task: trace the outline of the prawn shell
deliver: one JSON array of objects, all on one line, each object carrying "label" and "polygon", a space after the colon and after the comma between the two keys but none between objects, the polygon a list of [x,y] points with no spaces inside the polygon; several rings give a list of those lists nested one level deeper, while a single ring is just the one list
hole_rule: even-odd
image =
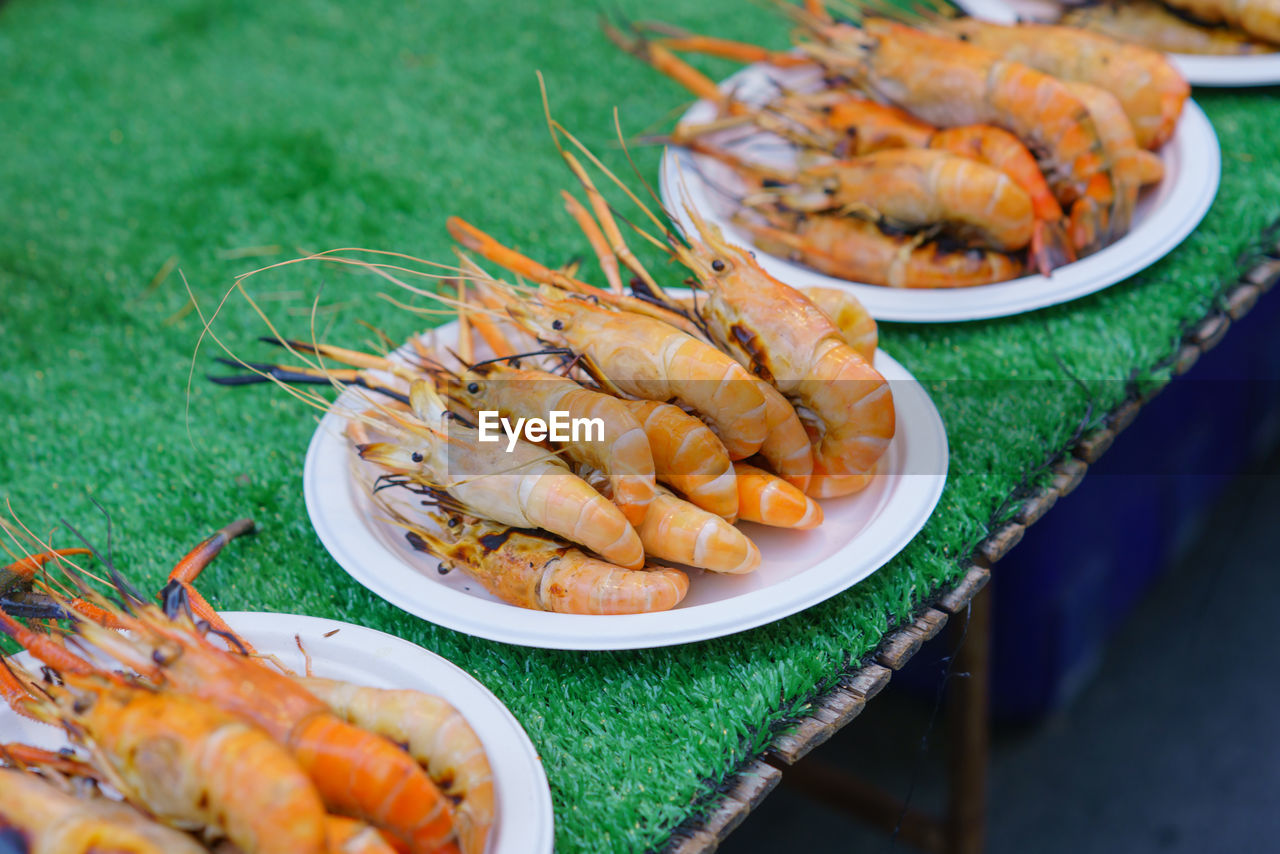
[{"label": "prawn shell", "polygon": [[126,694],[99,694],[90,710],[76,720],[86,731],[95,753],[107,761],[131,797],[136,797],[149,811],[168,821],[220,828],[245,853],[286,851],[319,853],[325,851],[324,806],[314,786],[289,753],[266,734],[190,696],[137,691]]},{"label": "prawn shell", "polygon": [[[1172,136],[1190,87],[1179,71],[1159,52],[1150,48],[1072,27],[1024,22],[1008,26],[965,17],[938,25],[952,35],[1063,80],[1091,84],[1107,90],[1117,97],[1133,126],[1139,145],[1149,149],[1158,148]],[[1170,0],[1170,4],[1187,9],[1192,6],[1225,5],[1212,0]]]},{"label": "prawn shell", "polygon": [[642,425],[654,456],[657,479],[673,488],[698,507],[727,519],[737,518],[737,492],[730,458],[722,443],[703,422],[676,406],[664,402],[623,400]]},{"label": "prawn shell", "polygon": [[758,548],[744,533],[722,518],[667,493],[656,497],[639,532],[649,554],[656,558],[725,574],[742,574],[754,571],[762,561]]},{"label": "prawn shell", "polygon": [[481,442],[475,430],[451,423],[445,443],[430,437],[404,439],[404,443],[386,442],[357,445],[361,457],[394,472],[404,473],[419,482],[444,489],[470,513],[508,526],[545,529],[581,545],[622,566],[636,569],[643,564],[643,548],[624,512],[573,473],[556,456],[521,439],[509,453],[504,442]]},{"label": "prawn shell", "polygon": [[495,799],[491,768],[483,746],[473,729],[451,704],[439,697],[417,691],[377,689],[335,680],[312,677],[298,677],[300,684],[346,721],[403,745],[406,750],[448,794],[462,798],[454,811],[458,836],[463,854],[482,854],[495,814]]},{"label": "prawn shell", "polygon": [[462,520],[447,532],[451,543],[419,530],[414,545],[463,568],[494,595],[508,603],[533,610],[600,615],[630,614],[669,610],[677,605],[688,592],[689,577],[678,569],[655,566],[640,570],[625,569],[589,556],[554,539],[531,532],[502,527],[480,520]]},{"label": "prawn shell", "polygon": [[564,411],[571,418],[596,419],[603,425],[602,438],[557,444],[568,458],[599,470],[609,477],[612,499],[632,525],[639,524],[656,492],[654,462],[648,441],[641,426],[623,402],[606,394],[586,389],[570,379],[542,371],[491,365],[481,370],[465,372],[450,385],[450,394],[476,410],[492,408],[509,418],[548,418],[551,411]]},{"label": "prawn shell", "polygon": [[817,527],[824,520],[821,506],[801,490],[766,470],[740,461],[733,463],[738,485],[740,516],[742,520],[778,527],[804,530]]},{"label": "prawn shell", "polygon": [[878,328],[874,319],[857,298],[844,289],[831,287],[810,287],[803,290],[804,295],[819,308],[835,325],[846,342],[868,362],[873,362],[878,345]]},{"label": "prawn shell", "polygon": [[205,854],[206,849],[186,834],[157,823],[126,804],[101,798],[77,797],[57,789],[34,774],[9,768],[0,768],[0,828],[22,835],[19,851],[29,850],[35,854],[91,854],[95,852],[112,852],[116,854]]},{"label": "prawn shell", "polygon": [[573,298],[552,299],[541,306],[559,321],[560,328],[549,322],[539,328],[538,334],[588,357],[623,392],[644,399],[662,401],[678,400],[697,412],[717,434],[732,459],[741,459],[756,453],[767,437],[766,402],[745,369],[711,345],[662,322],[646,316],[604,308]]},{"label": "prawn shell", "polygon": [[1031,240],[1033,221],[1032,201],[1026,192],[1001,171],[976,160],[933,149],[907,148],[881,151],[856,158],[814,166],[796,176],[803,187],[815,183],[831,186],[823,204],[840,209],[873,210],[897,227],[911,229],[940,225],[961,240],[1006,252],[1024,248]]},{"label": "prawn shell", "polygon": [[839,278],[878,286],[917,289],[969,287],[1011,280],[1022,274],[1024,266],[1016,257],[992,250],[976,249],[949,250],[934,241],[918,245],[909,237],[886,234],[871,223],[847,217],[817,214],[801,218],[777,217],[766,211],[773,219],[769,226],[743,218],[735,221],[755,236],[757,244],[764,250]]}]

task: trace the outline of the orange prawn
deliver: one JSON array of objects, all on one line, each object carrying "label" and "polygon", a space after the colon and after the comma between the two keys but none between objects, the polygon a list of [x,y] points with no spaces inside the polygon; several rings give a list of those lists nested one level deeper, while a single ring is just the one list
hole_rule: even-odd
[{"label": "orange prawn", "polygon": [[[494,815],[492,779],[487,757],[471,726],[449,703],[438,697],[411,690],[385,690],[312,676],[309,655],[305,677],[288,672],[277,660],[272,662],[346,722],[400,744],[450,796],[460,798],[455,817],[462,854],[482,854]],[[170,584],[185,590],[192,613],[243,652],[250,662],[257,654],[250,643],[233,630],[194,587],[194,581],[230,539],[252,528],[251,520],[241,520],[218,531],[187,554],[170,572]],[[377,830],[362,822],[331,816],[326,829],[332,854],[377,854],[390,850]]]},{"label": "orange prawn", "polygon": [[520,299],[508,290],[506,308],[515,321],[547,344],[564,347],[591,360],[622,392],[644,399],[667,401],[676,399],[698,412],[714,429],[733,459],[744,458],[759,451],[767,436],[766,401],[750,375],[736,362],[710,345],[656,319],[608,307],[581,296],[543,286],[535,299]]},{"label": "orange prawn", "polygon": [[[757,546],[729,520],[704,510],[661,487],[642,523],[636,528],[649,556],[719,573],[743,574],[755,571],[762,559]],[[607,489],[607,484],[601,484],[600,488]]]},{"label": "orange prawn", "polygon": [[679,604],[688,591],[689,577],[678,569],[656,566],[642,570],[627,569],[587,556],[580,551],[541,534],[509,528],[483,520],[455,516],[456,524],[444,527],[439,535],[403,520],[411,545],[450,564],[460,565],[494,595],[507,602],[529,609],[565,613],[602,615],[631,614],[668,610]]},{"label": "orange prawn", "polygon": [[776,527],[799,529],[812,529],[823,522],[823,512],[819,504],[792,485],[763,469],[738,461],[734,465],[739,497],[740,519]]},{"label": "orange prawn", "polygon": [[1085,105],[1093,119],[1108,157],[1112,163],[1117,200],[1110,222],[1108,240],[1116,238],[1128,229],[1141,186],[1161,180],[1163,173],[1163,162],[1155,155],[1139,147],[1136,141],[1134,130],[1119,100],[1110,92],[1098,86],[1079,82],[1067,82],[1067,87]]},{"label": "orange prawn", "polygon": [[760,211],[766,222],[739,217],[735,222],[753,235],[755,241],[764,251],[804,264],[827,274],[852,281],[898,288],[944,288],[977,286],[1014,279],[1023,273],[1023,265],[1016,257],[991,250],[950,248],[933,241],[926,242],[906,236],[888,235],[871,223],[852,218],[823,214],[803,216],[773,210]]},{"label": "orange prawn", "polygon": [[308,691],[326,703],[333,712],[352,724],[384,736],[405,747],[408,752],[449,795],[460,798],[455,814],[458,837],[463,854],[483,854],[488,833],[495,816],[494,789],[490,765],[482,743],[467,721],[445,700],[419,691],[377,689],[335,680],[308,676],[297,678]]},{"label": "orange prawn", "polygon": [[[805,146],[820,149],[840,159],[902,148],[932,148],[986,164],[1004,173],[1031,198],[1035,219],[1028,257],[1042,274],[1075,260],[1075,248],[1068,241],[1063,224],[1064,214],[1033,156],[1015,135],[987,123],[940,129],[898,107],[873,101],[844,88],[808,93],[786,93],[759,107],[750,106],[719,90],[714,82],[661,47],[638,35],[630,39],[611,27],[607,29],[611,40],[738,118],[736,122],[718,121],[696,126],[682,125],[672,134],[673,143],[692,148],[701,134],[722,130],[744,120]],[[749,44],[716,40],[718,53],[741,62],[767,61],[774,65],[790,56],[757,48]],[[700,44],[696,39],[664,40],[665,46],[697,50]]]},{"label": "orange prawn", "polygon": [[754,185],[743,205],[774,204],[799,212],[825,212],[860,215],[896,230],[917,230],[937,226],[961,240],[1004,252],[1020,250],[1031,242],[1034,223],[1032,203],[1026,192],[999,170],[971,159],[932,149],[889,149],[845,160],[830,161],[792,172],[749,163],[719,148],[694,143],[690,149],[723,160]]},{"label": "orange prawn", "polygon": [[971,44],[931,34],[886,19],[868,17],[859,29],[846,25],[812,26],[816,41],[802,43],[801,48],[833,72],[843,74],[878,99],[899,105],[915,116],[940,128],[989,123],[1010,131],[1040,156],[1039,165],[1056,197],[1065,206],[1081,202],[1098,217],[1104,215],[1113,201],[1109,165],[1103,157],[1097,131],[1082,104],[1054,77]]},{"label": "orange prawn", "polygon": [[675,405],[657,401],[635,401],[622,399],[644,429],[654,459],[657,479],[681,493],[690,503],[726,519],[738,516],[737,495],[730,456],[718,438],[702,421]]},{"label": "orange prawn", "polygon": [[[1090,84],[1109,91],[1119,100],[1133,127],[1139,146],[1149,149],[1158,148],[1172,136],[1190,89],[1184,77],[1163,54],[1150,48],[1077,28],[1024,22],[1008,26],[970,17],[927,23],[929,29],[994,52],[1008,60],[1024,64],[1063,80]],[[1170,5],[1190,5],[1206,0],[1173,0]]]},{"label": "orange prawn", "polygon": [[1155,0],[1100,0],[1100,2],[1068,7],[1056,23],[1091,30],[1121,41],[1138,43],[1161,52],[1231,56],[1236,55],[1252,55],[1273,52],[1274,47],[1227,28],[1199,26],[1173,12]]},{"label": "orange prawn", "polygon": [[[117,790],[164,821],[224,834],[245,853],[285,851],[318,854],[325,851],[324,808],[317,791],[295,760],[268,735],[224,712],[191,696],[151,690],[80,672],[60,672],[63,685],[41,684],[11,661],[0,673],[11,703],[40,720],[69,729],[75,739],[89,748],[97,767]],[[40,658],[33,643],[27,648]]]},{"label": "orange prawn", "polygon": [[[521,439],[512,444],[509,452],[501,445],[482,441],[477,431],[455,421],[429,383],[418,380],[409,388],[416,419],[384,409],[374,428],[394,438],[362,445],[358,450],[362,458],[425,483],[442,487],[469,511],[503,524],[528,528],[542,528],[582,544],[621,566],[637,568],[643,564],[643,545],[620,509],[575,475],[558,458]],[[432,426],[437,423],[448,428],[444,440]]]},{"label": "orange prawn", "polygon": [[[791,407],[764,382],[759,382],[749,375],[733,377],[752,383],[756,394],[763,398],[763,424],[751,428],[753,442],[758,430],[762,435],[756,449],[779,473],[803,488],[813,466],[802,426]],[[449,222],[450,233],[465,246],[519,274],[550,285],[556,284],[541,273],[541,265],[504,247],[492,237],[454,216]],[[570,207],[593,246],[600,254],[602,267],[608,270],[616,265],[615,249],[629,259],[628,264],[641,278],[649,292],[661,291],[656,282],[630,253],[610,217],[602,198],[590,186],[589,195],[601,201],[596,207],[605,227],[615,235],[611,248],[604,246],[602,237],[593,236],[600,229],[579,205],[569,195]],[[623,309],[629,305],[618,291],[590,290],[589,299]],[[750,455],[738,437],[725,437],[721,432],[722,443],[737,458]],[[663,302],[663,311],[684,317],[689,310],[669,298]],[[697,344],[710,341],[705,330],[699,327]],[[652,397],[618,385],[622,391],[643,398]],[[716,358],[716,363],[731,373],[737,373],[722,359]],[[591,359],[612,382],[607,369],[596,359]],[[580,177],[586,177],[576,162],[571,161]],[[649,323],[647,329],[656,334],[662,331]],[[703,376],[694,381],[706,385],[707,377]],[[715,418],[706,418],[714,427],[718,426]],[[626,312],[619,322],[626,324]],[[653,305],[653,300],[645,300],[646,305]],[[686,400],[692,409],[699,409]]]},{"label": "orange prawn", "polygon": [[656,493],[654,460],[642,427],[624,404],[612,396],[583,387],[572,379],[544,371],[492,361],[467,367],[448,377],[447,395],[474,410],[492,409],[509,418],[546,418],[551,411],[564,411],[571,418],[591,419],[602,426],[600,438],[557,443],[568,459],[599,470],[608,477],[611,497],[632,525],[639,525]]},{"label": "orange prawn", "polygon": [[84,798],[63,791],[33,774],[9,768],[0,768],[0,830],[17,837],[17,851],[35,854],[96,854],[101,851],[116,854],[206,854],[206,849],[188,835],[156,823],[132,807],[103,797]]},{"label": "orange prawn", "polygon": [[134,615],[117,615],[131,631],[126,637],[87,620],[75,627],[91,644],[156,683],[169,685],[258,727],[286,749],[308,775],[329,809],[364,820],[403,840],[415,853],[447,850],[453,843],[453,807],[414,761],[387,740],[359,729],[335,717],[323,703],[285,676],[211,644],[179,613],[181,600],[169,599],[176,613],[170,618],[154,606],[134,603]]}]

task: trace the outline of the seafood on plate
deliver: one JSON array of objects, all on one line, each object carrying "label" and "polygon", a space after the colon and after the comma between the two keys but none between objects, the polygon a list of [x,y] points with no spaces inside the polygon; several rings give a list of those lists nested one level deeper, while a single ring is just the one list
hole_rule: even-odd
[{"label": "seafood on plate", "polygon": [[[110,851],[207,850],[199,842],[227,841],[246,854],[283,851],[382,854],[395,851],[483,854],[495,815],[491,774],[483,747],[465,720],[444,699],[412,691],[388,691],[296,674],[261,656],[211,608],[191,583],[227,542],[253,527],[243,520],[208,537],[175,566],[158,606],[144,601],[106,558],[115,599],[92,587],[89,574],[65,555],[43,549],[7,568],[17,578],[0,611],[0,628],[43,666],[40,675],[9,657],[0,671],[0,693],[15,712],[65,730],[78,754],[46,754],[19,744],[0,747],[0,762],[59,782],[70,775],[104,786],[159,825],[152,828],[121,804],[87,799],[82,808],[83,834],[37,850],[80,852],[106,848],[75,847],[71,840],[122,840]],[[0,786],[24,786],[51,816],[87,788],[52,795],[4,771]],[[51,631],[44,620],[69,620],[67,628]],[[45,566],[39,575],[24,572],[32,563]],[[25,612],[25,623],[8,611]]]},{"label": "seafood on plate", "polygon": [[[1249,56],[1274,52],[1277,48],[1277,39],[1247,33],[1243,30],[1191,20],[1192,5],[1173,2],[1165,4],[1156,0],[1096,0],[1088,3],[1064,5],[1058,23],[1098,32],[1116,39],[1137,43],[1162,52],[1218,56]],[[1244,4],[1221,3],[1222,7],[1240,8]]]},{"label": "seafood on plate", "polygon": [[[690,151],[700,165],[714,159],[719,171],[706,179],[726,201],[729,218],[761,248],[838,277],[890,287],[963,287],[1013,279],[1027,269],[1046,275],[1123,237],[1130,227],[1140,189],[1163,178],[1158,150],[1173,134],[1190,88],[1180,74],[1159,52],[1074,27],[1031,24],[1008,26],[961,18],[925,0],[912,9],[875,2],[856,8],[851,19],[835,21],[817,1],[800,6],[774,0],[801,33],[792,53],[694,35],[664,24],[604,25],[610,39],[715,106],[715,117],[678,125],[667,140]],[[777,67],[781,78],[747,93],[719,88],[674,52],[699,52]]]},{"label": "seafood on plate", "polygon": [[1219,25],[1242,31],[1248,36],[1274,45],[1280,43],[1280,4],[1273,0],[1162,0],[1167,7],[1189,19],[1210,26]]},{"label": "seafood on plate", "polygon": [[19,841],[16,850],[47,854],[88,854],[109,850],[121,854],[204,854],[208,850],[188,834],[157,823],[135,808],[99,795],[95,790],[79,792],[61,776],[44,776],[25,766],[0,768],[0,830]]},{"label": "seafood on plate", "polygon": [[[823,524],[822,500],[861,493],[882,474],[898,425],[892,389],[874,365],[878,335],[875,322],[852,294],[825,289],[809,295],[771,276],[751,254],[693,212],[693,227],[674,226],[649,207],[545,108],[552,142],[582,192],[559,195],[604,278],[593,284],[579,262],[557,268],[515,249],[456,215],[446,221],[459,260],[451,266],[377,250],[339,250],[296,260],[357,265],[413,294],[419,305],[389,301],[422,315],[456,315],[456,338],[444,345],[429,330],[398,345],[383,333],[383,354],[284,338],[254,302],[273,334],[266,342],[284,347],[297,364],[221,359],[250,373],[210,379],[232,385],[267,381],[344,422],[352,481],[371,506],[371,514],[417,552],[436,558],[441,575],[457,568],[501,601],[528,609],[599,616],[646,613],[678,607],[700,574],[747,575],[764,562],[752,524],[804,533]],[[616,207],[600,188],[624,193],[654,230],[628,222],[643,241],[664,251],[685,277],[663,283],[628,245]],[[902,150],[885,158],[957,162],[961,170],[985,170],[991,186],[1021,204],[1023,234],[993,238],[1029,242],[1032,202],[1003,172],[938,150]],[[301,385],[327,385],[345,390],[335,402]],[[906,276],[927,277],[922,259],[907,264]],[[556,415],[589,429],[557,432]],[[925,177],[923,191],[956,202]],[[516,277],[508,282],[481,265],[485,261]],[[357,253],[396,258],[393,264],[365,260]],[[974,250],[941,253],[967,263]],[[430,279],[432,288],[408,284],[410,275]],[[815,210],[813,223],[833,213]]]}]

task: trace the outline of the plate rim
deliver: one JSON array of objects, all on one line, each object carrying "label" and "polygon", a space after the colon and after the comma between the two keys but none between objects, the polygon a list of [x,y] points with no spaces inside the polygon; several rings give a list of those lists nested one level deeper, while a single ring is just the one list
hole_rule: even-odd
[{"label": "plate rim", "polygon": [[[1202,108],[1188,98],[1167,156],[1181,163],[1181,179],[1169,187],[1167,200],[1152,215],[1168,221],[1161,231],[1143,231],[1145,222],[1106,248],[1063,269],[1077,268],[1071,278],[1079,280],[1064,286],[1039,274],[999,283],[954,289],[904,289],[849,282],[756,249],[752,250],[767,272],[795,287],[836,287],[853,293],[877,321],[928,323],[964,322],[1013,316],[1074,301],[1124,281],[1169,254],[1195,230],[1215,201],[1221,178],[1221,153],[1217,135]],[[694,227],[685,203],[696,206],[699,200],[689,195],[706,195],[701,180],[691,184],[686,176],[698,174],[696,168],[687,168],[691,154],[667,147],[660,162],[659,187],[661,198],[683,228]],[[758,63],[745,67],[718,84],[736,88],[769,66]],[[681,116],[680,121],[712,106],[700,99]],[[1102,266],[1105,273],[1088,277],[1089,269]],[[708,219],[723,225],[723,218],[713,213]],[[1147,241],[1134,250],[1134,236]],[[1082,274],[1078,265],[1089,265]]]},{"label": "plate rim", "polygon": [[[372,567],[373,560],[361,560],[352,551],[358,543],[393,560],[393,575],[413,574],[429,585],[432,581],[388,551],[365,524],[347,526],[345,538],[337,519],[331,519],[320,489],[322,466],[335,443],[345,459],[345,448],[340,443],[340,415],[327,413],[313,434],[304,460],[303,485],[308,517],[322,544],[342,569],[362,586],[396,607],[423,620],[476,637],[525,647],[587,651],[617,651],[682,645],[735,634],[784,619],[846,591],[883,567],[912,541],[933,514],[945,486],[949,464],[949,448],[944,421],[924,387],[907,369],[882,351],[876,352],[875,368],[892,383],[900,433],[907,444],[907,461],[918,458],[938,461],[938,472],[897,475],[893,493],[877,514],[886,515],[890,506],[910,519],[891,535],[882,531],[883,544],[872,552],[857,576],[844,577],[778,603],[774,585],[706,604],[649,614],[605,616],[558,614],[519,609],[530,621],[550,624],[548,629],[509,627],[500,617],[515,605],[486,601],[436,585],[434,592],[445,591],[444,599],[465,595],[470,610],[491,610],[493,618],[487,621],[460,618],[446,608],[423,608]],[[362,518],[346,479],[331,498],[337,518]],[[835,564],[856,543],[854,539],[800,574]],[[741,615],[742,599],[770,600],[769,607],[755,606],[749,616]],[[700,619],[686,619],[688,614],[699,614]]]}]

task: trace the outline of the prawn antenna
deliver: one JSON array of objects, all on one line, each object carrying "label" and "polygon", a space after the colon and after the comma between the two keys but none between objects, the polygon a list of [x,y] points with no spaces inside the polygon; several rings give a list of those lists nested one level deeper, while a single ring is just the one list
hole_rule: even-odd
[{"label": "prawn antenna", "polygon": [[0,597],[0,608],[11,616],[23,619],[38,619],[59,620],[76,619],[70,611],[55,603],[51,598],[30,594],[18,598]]},{"label": "prawn antenna", "polygon": [[106,541],[107,565],[113,564],[113,532],[112,519],[110,514],[103,505],[90,495],[88,496],[91,503],[101,512],[105,519],[107,528]]},{"label": "prawn antenna", "polygon": [[406,475],[394,474],[382,474],[375,479],[372,492],[376,494],[383,490],[400,486],[404,487],[410,491],[420,494],[426,494],[427,487],[418,485]]},{"label": "prawn antenna", "polygon": [[410,403],[407,395],[383,385],[371,382],[359,374],[348,376],[331,371],[329,376],[292,369],[279,365],[267,363],[243,363],[216,356],[215,362],[236,368],[247,366],[253,373],[229,375],[205,375],[208,380],[218,385],[235,386],[257,384],[274,381],[304,384],[331,385],[336,381],[343,385],[361,387],[406,404]]},{"label": "prawn antenna", "polygon": [[510,362],[525,358],[556,355],[563,356],[574,356],[573,351],[567,348],[547,348],[539,350],[497,357],[481,361],[468,366],[471,370],[491,364],[502,362]]},{"label": "prawn antenna", "polygon": [[229,646],[234,647],[242,656],[249,657],[251,654],[244,644],[234,633],[221,630],[214,627],[208,622],[204,620],[200,620],[195,623],[197,630],[206,635],[211,634],[216,636],[227,642]]},{"label": "prawn antenna", "polygon": [[[60,519],[61,524],[87,547],[100,562],[106,567],[113,586],[125,598],[120,604],[128,611],[132,613],[133,609],[130,603],[145,605],[147,601],[124,577],[115,566],[109,557],[104,557],[98,549],[77,529],[64,519]],[[91,498],[94,504],[107,513],[97,501]],[[110,531],[110,518],[108,513],[108,531]]]}]

